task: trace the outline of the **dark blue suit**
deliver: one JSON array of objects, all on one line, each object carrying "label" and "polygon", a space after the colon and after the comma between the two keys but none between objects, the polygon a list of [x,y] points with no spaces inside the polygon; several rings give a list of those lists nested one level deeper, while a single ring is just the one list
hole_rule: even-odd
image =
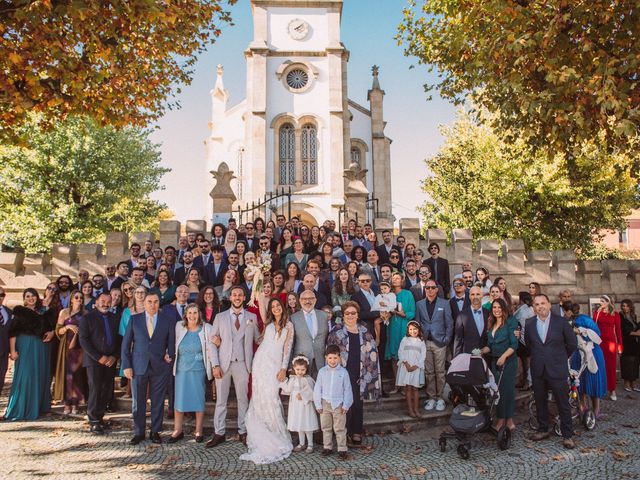
[{"label": "dark blue suit", "polygon": [[564,438],[570,438],[574,435],[568,395],[568,359],[577,348],[577,338],[569,322],[559,316],[551,314],[548,323],[546,338],[543,343],[537,329],[537,316],[527,319],[525,325],[525,342],[529,349],[531,355],[530,368],[537,412],[537,418],[540,432],[547,432],[549,427],[548,390],[552,391],[560,416],[562,434]]},{"label": "dark blue suit", "polygon": [[134,382],[133,386],[136,390],[135,401],[133,405],[134,431],[135,436],[144,436],[145,426],[147,391],[148,386],[150,391],[151,407],[152,433],[158,433],[162,431],[163,417],[163,405],[169,379],[172,374],[171,363],[167,363],[164,358],[167,353],[171,358],[175,357],[175,320],[161,311],[158,315],[151,339],[148,333],[146,320],[147,314],[143,312],[132,316],[124,336],[122,346],[122,370],[133,368]]},{"label": "dark blue suit", "polygon": [[[9,338],[8,333],[10,324],[12,320],[12,312],[7,306],[1,306],[0,309],[0,378],[0,393],[3,387],[8,366],[9,346]],[[3,313],[7,313],[7,319],[5,324]]]}]

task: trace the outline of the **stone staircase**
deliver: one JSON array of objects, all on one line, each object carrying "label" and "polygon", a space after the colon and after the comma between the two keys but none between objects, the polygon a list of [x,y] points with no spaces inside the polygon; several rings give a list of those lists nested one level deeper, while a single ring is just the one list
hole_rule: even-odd
[{"label": "stone staircase", "polygon": [[[449,404],[444,411],[425,411],[422,407],[426,399],[424,389],[420,392],[421,417],[417,419],[408,416],[406,409],[406,402],[404,396],[399,393],[390,394],[388,398],[382,398],[377,401],[369,400],[364,400],[364,426],[367,434],[394,433],[400,433],[447,425],[452,408]],[[132,398],[124,396],[125,392],[117,388],[114,405],[116,412],[106,415],[110,420],[131,426],[133,421],[131,416],[132,406]],[[232,434],[237,432],[237,405],[232,387],[227,406],[227,432]],[[215,402],[208,400],[205,404],[205,430],[207,434],[212,433],[213,416],[215,409]],[[516,398],[519,409],[524,407],[529,396],[529,392],[518,392]],[[166,433],[173,428],[173,420],[167,419],[165,414],[164,428]],[[189,432],[195,421],[193,417],[185,416],[185,423]],[[288,396],[281,396],[282,402],[285,409],[285,420],[288,401]],[[56,406],[51,410],[56,414],[62,414],[63,406]],[[387,391],[392,389],[392,380],[385,380],[384,384]],[[75,416],[69,416],[79,419],[85,419],[84,413],[82,412]],[[150,404],[147,403],[147,414],[149,417]],[[445,390],[445,398],[449,391]]]}]

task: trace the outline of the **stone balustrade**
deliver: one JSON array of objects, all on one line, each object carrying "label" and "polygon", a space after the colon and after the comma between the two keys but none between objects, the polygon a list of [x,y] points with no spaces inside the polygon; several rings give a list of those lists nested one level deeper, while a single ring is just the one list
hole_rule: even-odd
[{"label": "stone balustrade", "polygon": [[[539,282],[554,302],[558,292],[563,289],[570,289],[580,303],[587,304],[589,299],[605,293],[613,296],[617,301],[627,297],[640,302],[640,260],[578,261],[573,251],[564,250],[557,251],[539,250],[526,251],[522,239],[512,239],[501,241],[490,239],[474,239],[471,230],[455,229],[450,237],[444,230],[428,229],[421,241],[418,218],[403,218],[399,221],[400,233],[407,238],[407,242],[417,244],[428,257],[427,247],[430,242],[437,242],[441,249],[441,256],[449,260],[452,277],[461,271],[462,262],[471,262],[474,270],[481,266],[488,269],[491,279],[501,275],[507,280],[509,291],[515,295],[532,281]],[[92,273],[102,273],[105,265],[128,259],[130,243],[134,241],[143,244],[145,240],[157,241],[152,232],[135,232],[130,234],[119,232],[109,232],[104,245],[85,243],[76,245],[54,244],[50,253],[25,255],[21,253],[0,252],[0,284],[9,291],[18,292],[27,285],[43,289],[48,281],[62,274],[71,275],[75,280],[78,269],[83,268]],[[192,220],[182,224],[176,220],[160,221],[159,245],[163,248],[170,245],[176,246],[181,232],[202,232],[209,238],[209,226],[206,221]],[[393,229],[390,219],[379,219],[374,227],[380,239],[382,229]]]}]

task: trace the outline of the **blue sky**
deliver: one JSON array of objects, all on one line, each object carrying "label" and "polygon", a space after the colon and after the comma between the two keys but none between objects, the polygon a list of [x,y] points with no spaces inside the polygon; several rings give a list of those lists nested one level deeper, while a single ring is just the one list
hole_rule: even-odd
[{"label": "blue sky", "polygon": [[[434,94],[434,99],[428,102],[422,85],[430,79],[424,67],[409,68],[416,63],[414,59],[405,57],[402,49],[394,39],[407,0],[345,0],[342,21],[342,41],[350,52],[348,79],[349,98],[367,107],[367,92],[371,85],[371,66],[380,65],[380,83],[386,93],[384,111],[387,122],[386,135],[393,140],[391,148],[393,210],[397,218],[419,216],[415,208],[426,199],[419,187],[419,181],[425,177],[426,171],[423,160],[437,151],[443,140],[438,130],[439,125],[451,123],[455,115],[455,108]],[[252,25],[249,0],[239,0],[232,10],[235,26],[224,26],[221,37],[203,53],[196,65],[192,85],[185,87],[178,98],[183,108],[168,112],[157,124],[158,128],[152,135],[153,141],[161,144],[163,165],[173,170],[164,177],[165,190],[156,193],[155,197],[164,202],[175,212],[178,220],[194,219],[196,211],[184,191],[201,187],[201,182],[193,177],[201,177],[205,157],[204,140],[208,133],[207,126],[210,116],[209,92],[214,85],[216,65],[223,64],[225,68],[224,81],[230,96],[229,105],[234,105],[244,98],[246,78],[246,67],[243,52],[251,41]]]}]

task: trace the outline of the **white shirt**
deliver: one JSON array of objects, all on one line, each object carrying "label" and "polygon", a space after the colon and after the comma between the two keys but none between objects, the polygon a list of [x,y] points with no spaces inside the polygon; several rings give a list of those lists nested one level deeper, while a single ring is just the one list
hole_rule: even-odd
[{"label": "white shirt", "polygon": [[341,405],[344,409],[349,409],[353,403],[353,395],[350,382],[349,375],[346,369],[339,364],[334,369],[326,365],[321,368],[318,374],[314,390],[314,403],[317,409],[322,409],[322,400],[329,402],[334,410]]},{"label": "white shirt", "polygon": [[538,333],[543,343],[546,343],[546,338],[548,331],[551,315],[550,313],[546,318],[547,319],[542,319],[538,316],[536,316],[536,325]]}]

